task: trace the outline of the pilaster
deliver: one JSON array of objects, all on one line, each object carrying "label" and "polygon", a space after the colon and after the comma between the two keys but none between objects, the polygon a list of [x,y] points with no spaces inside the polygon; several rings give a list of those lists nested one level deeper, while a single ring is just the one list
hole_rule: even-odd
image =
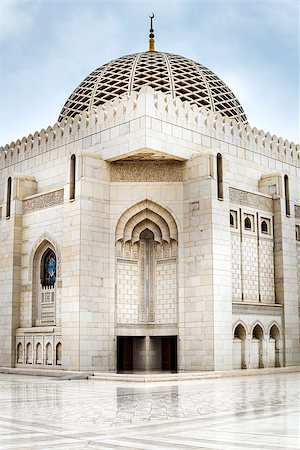
[{"label": "pilaster", "polygon": [[294,205],[291,201],[290,210],[290,215],[286,216],[285,199],[278,195],[274,199],[274,250],[275,272],[275,282],[276,302],[283,305],[283,366],[291,366],[299,364],[300,353],[299,332],[298,297],[297,286],[297,257],[295,237],[295,226]]},{"label": "pilaster", "polygon": [[200,156],[187,162],[185,189],[185,303],[185,365],[185,370],[223,370],[232,368],[232,319],[230,239],[229,220],[229,192],[228,187],[224,182],[224,200],[217,200],[217,187],[215,173],[215,156],[211,153],[204,153]]}]

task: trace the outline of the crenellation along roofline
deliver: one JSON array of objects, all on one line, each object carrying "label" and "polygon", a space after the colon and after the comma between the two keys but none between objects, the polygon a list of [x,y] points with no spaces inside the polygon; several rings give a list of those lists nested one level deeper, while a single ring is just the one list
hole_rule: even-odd
[{"label": "crenellation along roofline", "polygon": [[187,101],[182,102],[180,98],[164,94],[160,91],[156,91],[148,86],[142,86],[139,92],[133,92],[129,95],[124,95],[93,109],[90,113],[84,112],[78,114],[73,118],[64,119],[45,129],[17,140],[0,148],[0,168],[4,168],[54,148],[72,143],[98,132],[117,126],[134,119],[144,116],[149,116],[202,134],[212,138],[222,140],[228,143],[248,149],[253,149],[257,152],[300,168],[300,147],[294,143],[266,132],[229,118],[218,113],[214,113]]}]

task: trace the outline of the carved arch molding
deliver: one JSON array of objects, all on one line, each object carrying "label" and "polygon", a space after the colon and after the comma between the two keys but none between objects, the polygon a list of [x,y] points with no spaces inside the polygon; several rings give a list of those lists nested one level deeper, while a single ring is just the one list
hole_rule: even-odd
[{"label": "carved arch molding", "polygon": [[48,243],[52,246],[54,251],[56,255],[56,265],[57,278],[60,279],[61,277],[61,254],[59,245],[56,239],[51,235],[47,232],[45,232],[38,238],[31,250],[29,258],[29,280],[32,281],[33,268],[34,260],[36,254],[39,248],[44,244]]},{"label": "carved arch molding", "polygon": [[176,222],[172,214],[165,208],[148,199],[146,199],[127,209],[121,216],[117,223],[115,244],[116,248],[116,265],[117,289],[116,293],[117,299],[116,306],[117,320],[118,324],[147,323],[176,323],[177,319],[177,253],[178,231]]}]

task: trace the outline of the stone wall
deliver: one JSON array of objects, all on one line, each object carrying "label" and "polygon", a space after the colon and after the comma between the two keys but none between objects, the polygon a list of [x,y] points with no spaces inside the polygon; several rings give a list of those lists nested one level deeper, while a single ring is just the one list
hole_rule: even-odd
[{"label": "stone wall", "polygon": [[128,261],[119,259],[117,262],[117,284],[116,288],[117,300],[117,323],[121,324],[132,323],[139,323],[139,317],[140,300],[139,295],[139,268],[138,261]]},{"label": "stone wall", "polygon": [[155,308],[156,312],[155,317],[155,321],[158,323],[177,323],[177,266],[176,261],[161,260],[156,263],[156,303]]}]

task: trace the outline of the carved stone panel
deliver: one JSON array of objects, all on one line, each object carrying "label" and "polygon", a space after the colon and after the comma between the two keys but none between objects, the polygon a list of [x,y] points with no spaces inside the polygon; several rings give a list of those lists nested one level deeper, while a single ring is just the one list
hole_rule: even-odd
[{"label": "carved stone panel", "polygon": [[295,218],[300,220],[300,206],[296,205],[295,206]]},{"label": "carved stone panel", "polygon": [[34,212],[43,209],[58,205],[63,204],[64,196],[64,189],[59,190],[48,193],[39,195],[32,198],[27,199],[23,201],[23,214]]},{"label": "carved stone panel", "polygon": [[253,208],[270,212],[273,212],[273,200],[264,196],[233,188],[229,188],[230,202],[241,205],[246,206]]},{"label": "carved stone panel", "polygon": [[235,314],[241,315],[242,314],[252,314],[256,316],[260,315],[281,316],[283,312],[282,307],[282,306],[277,304],[269,305],[263,304],[265,305],[259,304],[260,303],[253,305],[254,304],[249,304],[245,303],[233,303],[232,308],[232,313]]},{"label": "carved stone panel", "polygon": [[116,182],[128,181],[137,182],[179,182],[183,180],[183,163],[176,161],[169,162],[159,161],[129,161],[125,162],[119,162],[111,163],[110,170],[111,181]]}]

